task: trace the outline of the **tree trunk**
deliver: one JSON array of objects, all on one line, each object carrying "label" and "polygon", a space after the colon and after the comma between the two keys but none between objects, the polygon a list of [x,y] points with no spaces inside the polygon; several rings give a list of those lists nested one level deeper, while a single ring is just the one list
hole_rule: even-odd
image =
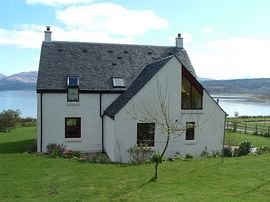
[{"label": "tree trunk", "polygon": [[168,133],[167,135],[166,144],[160,156],[160,157],[159,161],[156,162],[155,167],[155,174],[154,179],[157,179],[158,177],[158,166],[161,162],[164,155],[168,147],[170,134]]}]

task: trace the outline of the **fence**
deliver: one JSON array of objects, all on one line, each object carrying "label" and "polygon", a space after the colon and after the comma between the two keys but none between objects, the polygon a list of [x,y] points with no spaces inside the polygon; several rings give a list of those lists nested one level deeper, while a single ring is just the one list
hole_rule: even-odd
[{"label": "fence", "polygon": [[252,122],[231,122],[227,121],[226,124],[226,129],[228,129],[239,132],[247,133],[251,133],[255,135],[259,135],[267,137],[270,137],[270,127],[269,125],[265,125]]}]

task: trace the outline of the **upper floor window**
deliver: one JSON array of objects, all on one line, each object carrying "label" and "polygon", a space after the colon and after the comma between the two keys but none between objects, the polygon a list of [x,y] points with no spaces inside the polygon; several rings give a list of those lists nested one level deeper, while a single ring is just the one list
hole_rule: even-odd
[{"label": "upper floor window", "polygon": [[203,89],[201,85],[191,74],[189,71],[184,68],[182,68],[182,77],[181,96],[181,108],[184,109],[202,109],[202,105]]},{"label": "upper floor window", "polygon": [[124,80],[122,77],[113,77],[113,87],[120,87],[121,88],[125,87]]},{"label": "upper floor window", "polygon": [[74,76],[68,76],[67,79],[67,85],[68,89],[67,94],[67,101],[70,102],[78,102],[79,100],[79,78]]}]

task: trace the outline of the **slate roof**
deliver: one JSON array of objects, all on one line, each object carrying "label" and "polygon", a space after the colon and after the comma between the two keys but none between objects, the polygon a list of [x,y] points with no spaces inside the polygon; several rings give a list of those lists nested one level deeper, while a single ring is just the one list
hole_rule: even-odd
[{"label": "slate roof", "polygon": [[82,42],[60,42],[55,41],[51,42],[43,42],[41,52],[37,85],[37,91],[59,91],[67,89],[66,82],[66,76],[78,76],[80,80],[80,90],[103,91],[125,91],[127,88],[113,88],[112,83],[112,77],[119,76],[124,78],[125,86],[128,88],[141,71],[149,64],[172,55],[175,55],[188,70],[195,76],[196,76],[194,69],[185,50],[170,46],[131,45],[119,44],[90,43]]},{"label": "slate roof", "polygon": [[150,64],[146,65],[136,78],[131,84],[127,90],[122,94],[105,110],[104,114],[107,115],[112,118],[124,107],[127,103],[151,78],[168,62],[173,56],[170,56],[154,62]]}]

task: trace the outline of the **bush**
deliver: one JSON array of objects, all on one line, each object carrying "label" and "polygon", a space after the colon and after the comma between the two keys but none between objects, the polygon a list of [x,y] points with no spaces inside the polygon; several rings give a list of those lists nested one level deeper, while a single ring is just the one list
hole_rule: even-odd
[{"label": "bush", "polygon": [[20,117],[20,115],[21,113],[19,109],[15,110],[9,109],[8,110],[4,110],[4,111],[0,113],[0,131],[2,132],[6,132],[10,131],[10,130],[15,128],[17,120],[18,121]]},{"label": "bush", "polygon": [[186,161],[188,159],[193,159],[194,158],[191,154],[187,153],[185,156]]},{"label": "bush", "polygon": [[132,146],[128,151],[130,158],[131,163],[138,164],[142,164],[147,162],[150,158],[153,152],[151,148],[146,145],[141,144],[137,145]]},{"label": "bush", "polygon": [[235,150],[236,156],[240,156],[249,154],[251,150],[252,146],[251,142],[250,142],[246,140],[244,141],[239,144],[239,148],[238,148],[236,152]]},{"label": "bush", "polygon": [[27,152],[30,153],[36,153],[37,151],[37,140],[35,139],[29,146],[27,149]]},{"label": "bush", "polygon": [[59,145],[61,144],[56,144],[55,143],[47,145],[47,154],[51,157],[63,157],[66,151],[66,146],[62,145],[64,144]]},{"label": "bush", "polygon": [[158,152],[154,152],[151,158],[151,162],[156,163],[160,163],[164,160],[161,158],[161,154]]},{"label": "bush", "polygon": [[257,154],[261,154],[268,153],[270,152],[270,147],[258,147],[257,150]]},{"label": "bush", "polygon": [[228,146],[224,147],[223,153],[224,151],[224,157],[232,157],[233,155],[232,147]]},{"label": "bush", "polygon": [[65,150],[63,156],[63,157],[68,159],[79,158],[81,157],[81,153],[78,151],[69,150]]}]

